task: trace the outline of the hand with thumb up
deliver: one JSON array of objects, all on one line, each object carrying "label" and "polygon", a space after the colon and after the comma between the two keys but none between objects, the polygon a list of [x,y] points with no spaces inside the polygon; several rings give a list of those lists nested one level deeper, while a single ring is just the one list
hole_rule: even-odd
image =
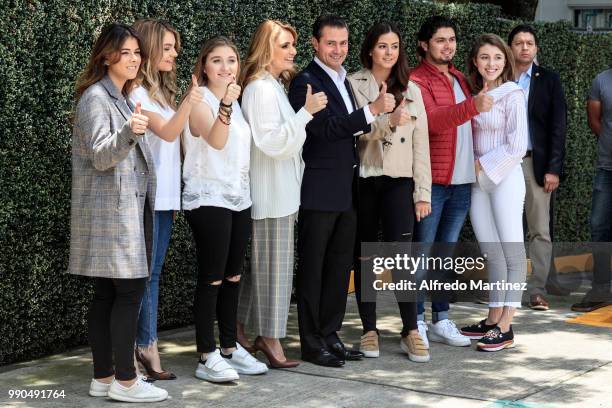
[{"label": "hand with thumb up", "polygon": [[199,104],[203,99],[203,95],[199,87],[198,81],[196,76],[192,74],[192,86],[185,100],[187,102],[192,106]]},{"label": "hand with thumb up", "polygon": [[221,100],[222,103],[226,105],[230,105],[239,98],[241,92],[241,88],[235,81],[235,76],[232,75],[232,80],[227,86],[225,93]]},{"label": "hand with thumb up", "polygon": [[312,115],[326,108],[327,102],[327,97],[324,92],[320,92],[313,94],[311,85],[307,83],[307,89],[306,98],[304,106],[305,110],[309,112]]},{"label": "hand with thumb up", "polygon": [[393,95],[387,92],[387,87],[386,82],[383,81],[381,87],[380,92],[376,100],[369,104],[370,112],[375,116],[384,113],[391,112],[395,107],[395,99]]},{"label": "hand with thumb up", "polygon": [[474,98],[475,105],[478,112],[488,112],[491,110],[494,103],[494,97],[487,95],[488,89],[488,85],[486,81],[483,88]]},{"label": "hand with thumb up", "polygon": [[135,109],[130,119],[130,127],[133,133],[140,135],[145,133],[148,125],[148,117],[142,114],[141,109],[141,103],[137,101]]},{"label": "hand with thumb up", "polygon": [[401,102],[389,116],[389,123],[391,127],[402,126],[408,123],[410,119],[411,115],[405,108],[407,101],[404,97]]}]

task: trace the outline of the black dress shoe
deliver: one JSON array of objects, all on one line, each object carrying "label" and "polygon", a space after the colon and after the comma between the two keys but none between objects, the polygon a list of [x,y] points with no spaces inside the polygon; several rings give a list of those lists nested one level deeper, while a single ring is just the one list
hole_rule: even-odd
[{"label": "black dress shoe", "polygon": [[362,352],[354,350],[350,350],[346,348],[342,342],[338,342],[328,347],[333,355],[334,354],[338,359],[352,361],[360,360],[365,356]]},{"label": "black dress shoe", "polygon": [[319,349],[321,350],[312,353],[302,354],[302,360],[305,361],[310,362],[317,365],[329,367],[342,367],[344,364],[344,360],[338,359],[335,355],[331,354],[328,350],[324,349]]},{"label": "black dress shoe", "polygon": [[590,312],[598,309],[612,304],[612,302],[596,302],[585,300],[583,299],[581,302],[573,304],[571,307],[571,310],[577,312]]}]

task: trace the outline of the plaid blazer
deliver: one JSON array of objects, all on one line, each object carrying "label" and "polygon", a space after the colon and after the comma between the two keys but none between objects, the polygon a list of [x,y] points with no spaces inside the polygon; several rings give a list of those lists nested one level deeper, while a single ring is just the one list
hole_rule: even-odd
[{"label": "plaid blazer", "polygon": [[155,171],[150,150],[143,136],[132,133],[129,123],[132,108],[107,75],[106,77],[88,88],[80,98],[76,110],[72,143],[71,241],[68,273],[95,277],[133,279],[149,276],[151,261],[154,204],[156,183]]}]

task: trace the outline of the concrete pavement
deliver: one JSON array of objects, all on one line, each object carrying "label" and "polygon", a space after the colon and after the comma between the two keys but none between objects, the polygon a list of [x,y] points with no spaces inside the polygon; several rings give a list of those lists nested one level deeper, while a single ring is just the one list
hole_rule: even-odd
[{"label": "concrete pavement", "polygon": [[[169,391],[171,399],[152,405],[160,407],[383,407],[389,406],[430,407],[565,407],[612,407],[612,329],[564,323],[567,318],[575,316],[568,305],[580,298],[579,294],[565,298],[550,297],[552,309],[546,312],[535,312],[525,308],[517,313],[514,326],[517,348],[494,353],[477,352],[473,347],[457,348],[431,342],[431,362],[418,364],[409,361],[399,348],[399,334],[401,322],[393,294],[380,294],[378,306],[381,341],[381,358],[348,363],[343,368],[331,369],[303,363],[295,369],[273,370],[263,376],[242,376],[236,384],[216,385],[196,379],[193,374],[197,360],[193,327],[159,333],[163,365],[177,374],[178,380],[156,383]],[[0,368],[0,407],[73,407],[134,406],[87,395],[91,371],[91,356],[87,346],[67,353]],[[349,296],[346,319],[341,336],[347,345],[358,343],[361,327],[353,294]],[[452,316],[459,326],[480,320],[486,313],[486,306],[469,303],[452,304]],[[8,393],[10,389],[32,390],[41,389],[63,390],[66,397],[54,399],[10,399]],[[285,348],[289,357],[299,358],[296,308],[292,304]]]}]

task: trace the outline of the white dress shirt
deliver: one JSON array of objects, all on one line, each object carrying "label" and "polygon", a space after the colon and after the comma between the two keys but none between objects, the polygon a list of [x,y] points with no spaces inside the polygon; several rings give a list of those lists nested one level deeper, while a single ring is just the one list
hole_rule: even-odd
[{"label": "white dress shirt", "polygon": [[[343,66],[340,67],[340,72],[338,72],[329,67],[322,62],[315,55],[314,59],[315,63],[321,67],[333,81],[340,94],[341,95],[346,107],[349,114],[354,111],[352,102],[346,86],[345,81],[347,73]],[[376,119],[371,112],[368,105],[363,108],[367,124],[371,123]]]}]

